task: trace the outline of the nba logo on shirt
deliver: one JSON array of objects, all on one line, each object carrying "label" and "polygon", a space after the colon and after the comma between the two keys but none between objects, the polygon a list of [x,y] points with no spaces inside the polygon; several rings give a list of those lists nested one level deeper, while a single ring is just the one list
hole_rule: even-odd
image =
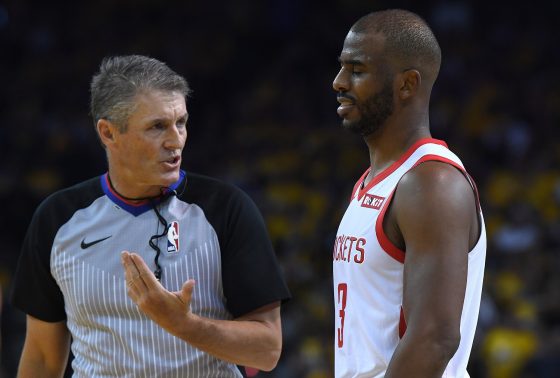
[{"label": "nba logo on shirt", "polygon": [[176,221],[174,221],[170,223],[167,235],[168,242],[167,245],[167,251],[170,252],[178,252],[179,250],[179,223]]}]

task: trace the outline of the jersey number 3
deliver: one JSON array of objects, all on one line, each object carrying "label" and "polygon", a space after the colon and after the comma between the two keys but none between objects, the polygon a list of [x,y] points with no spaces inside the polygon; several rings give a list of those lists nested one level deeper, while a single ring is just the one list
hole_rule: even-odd
[{"label": "jersey number 3", "polygon": [[347,297],[347,283],[338,283],[338,305],[339,309],[338,313],[340,320],[340,327],[337,328],[338,342],[338,348],[343,348],[343,332],[344,328],[345,312]]}]

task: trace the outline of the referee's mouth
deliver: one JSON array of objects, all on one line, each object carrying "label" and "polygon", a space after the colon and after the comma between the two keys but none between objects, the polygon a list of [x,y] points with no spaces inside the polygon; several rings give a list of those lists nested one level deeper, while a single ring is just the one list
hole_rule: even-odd
[{"label": "referee's mouth", "polygon": [[180,166],[181,158],[180,156],[175,156],[161,162],[163,164],[169,168],[172,169],[178,168]]}]

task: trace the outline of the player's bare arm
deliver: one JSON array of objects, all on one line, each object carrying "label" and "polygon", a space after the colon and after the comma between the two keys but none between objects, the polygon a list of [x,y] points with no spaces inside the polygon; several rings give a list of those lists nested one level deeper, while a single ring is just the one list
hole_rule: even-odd
[{"label": "player's bare arm", "polygon": [[20,361],[17,378],[30,378],[43,377],[47,378],[62,377],[64,373],[69,355],[70,335],[65,321],[52,323],[40,320],[28,315],[27,322],[26,337]]},{"label": "player's bare arm", "polygon": [[386,377],[441,377],[449,361],[457,350],[460,339],[460,321],[466,286],[468,252],[474,245],[479,234],[476,202],[473,190],[462,173],[450,165],[438,162],[425,162],[407,173],[398,185],[390,212],[385,225],[388,234],[397,245],[401,245],[405,250],[403,307],[407,328],[389,364]]},{"label": "player's bare arm", "polygon": [[138,305],[139,309],[168,332],[186,341],[192,345],[221,359],[240,365],[253,367],[266,371],[270,371],[275,367],[280,356],[281,348],[281,331],[280,302],[263,307],[234,320],[215,320],[198,316],[190,311],[190,304],[195,284],[194,280],[189,280],[183,284],[182,291],[172,292],[165,289],[157,280],[140,256],[133,253],[123,252],[122,261],[125,271],[128,293],[131,299]]}]

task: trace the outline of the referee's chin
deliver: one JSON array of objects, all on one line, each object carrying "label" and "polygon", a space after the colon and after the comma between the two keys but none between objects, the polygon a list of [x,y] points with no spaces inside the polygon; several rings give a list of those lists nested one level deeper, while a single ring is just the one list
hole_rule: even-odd
[{"label": "referee's chin", "polygon": [[160,174],[157,181],[160,186],[162,186],[166,187],[170,186],[178,181],[180,177],[180,171],[178,167],[176,170],[165,172]]}]

